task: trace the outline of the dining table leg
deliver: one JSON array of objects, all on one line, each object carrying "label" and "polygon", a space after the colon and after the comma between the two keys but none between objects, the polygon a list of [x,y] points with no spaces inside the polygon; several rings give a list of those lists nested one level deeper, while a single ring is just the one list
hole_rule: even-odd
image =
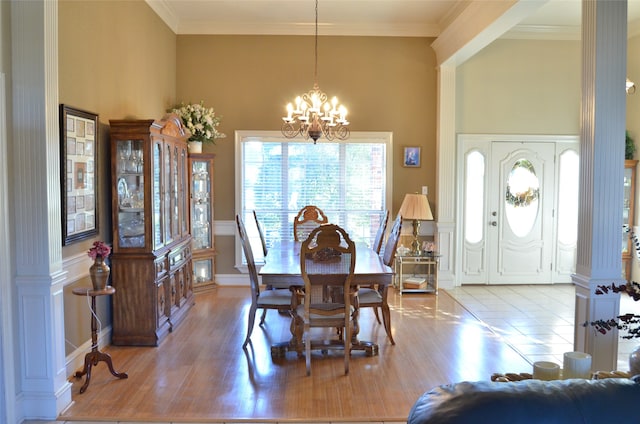
[{"label": "dining table leg", "polygon": [[[303,328],[304,324],[301,319],[292,313],[292,318],[290,326],[290,331],[292,335],[291,340],[277,343],[271,346],[271,352],[272,358],[281,358],[285,357],[287,352],[297,352],[299,356],[302,355],[302,351],[304,346],[303,333]],[[358,339],[359,329],[359,309],[356,309],[353,322],[354,327],[352,332],[351,343],[351,351],[364,351],[366,356],[374,356],[379,354],[379,344],[369,341],[363,341]],[[312,350],[322,349],[329,343],[325,340],[319,340],[317,341],[312,341]]]}]

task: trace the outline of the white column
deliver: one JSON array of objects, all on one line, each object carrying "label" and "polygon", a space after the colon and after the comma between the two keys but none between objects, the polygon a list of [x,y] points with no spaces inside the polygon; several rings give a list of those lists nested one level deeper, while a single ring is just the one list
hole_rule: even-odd
[{"label": "white column", "polygon": [[455,284],[455,226],[455,199],[455,175],[456,167],[451,165],[456,163],[455,153],[456,149],[455,112],[456,84],[456,65],[441,64],[438,68],[438,81],[437,152],[437,188],[437,227],[436,242],[441,255],[437,275],[439,287],[444,288],[452,288]]},{"label": "white column", "polygon": [[593,370],[608,370],[617,369],[617,359],[618,331],[604,335],[597,333],[590,327],[582,327],[584,322],[615,317],[619,311],[619,295],[595,295],[597,286],[622,283],[621,272],[622,203],[623,193],[625,122],[625,85],[627,45],[627,1],[582,0],[582,88],[580,158],[580,202],[578,225],[578,240],[576,273],[573,280],[576,285],[576,318],[574,345],[576,350],[588,352],[593,356]]},{"label": "white column", "polygon": [[0,366],[0,422],[12,423],[17,422],[15,408],[16,391],[15,386],[15,360],[12,340],[14,339],[13,312],[12,267],[12,259],[11,240],[9,202],[8,154],[7,131],[6,87],[7,81],[5,74],[0,71],[0,247],[0,287],[0,362],[3,366]]},{"label": "white column", "polygon": [[12,134],[11,139],[14,228],[14,242],[11,247],[15,255],[16,275],[17,347],[19,368],[17,374],[19,397],[17,408],[24,419],[54,419],[71,401],[71,392],[65,369],[63,287],[65,275],[62,269],[60,178],[60,152],[58,127],[58,13],[58,0],[31,0],[11,2],[12,54]]}]

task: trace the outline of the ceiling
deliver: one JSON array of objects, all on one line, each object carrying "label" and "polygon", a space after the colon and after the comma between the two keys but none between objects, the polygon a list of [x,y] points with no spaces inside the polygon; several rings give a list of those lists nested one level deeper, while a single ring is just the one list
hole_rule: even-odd
[{"label": "ceiling", "polygon": [[[315,19],[314,13],[315,5],[314,0],[145,0],[176,34],[242,34],[265,35],[313,35]],[[319,0],[318,11],[319,35],[404,36],[437,37],[442,29],[468,4],[469,0]],[[539,5],[537,9],[502,36],[510,38],[565,39],[580,39],[581,0],[518,0]],[[640,0],[628,0],[629,29],[640,18]],[[481,0],[486,1],[506,1],[502,0]]]}]

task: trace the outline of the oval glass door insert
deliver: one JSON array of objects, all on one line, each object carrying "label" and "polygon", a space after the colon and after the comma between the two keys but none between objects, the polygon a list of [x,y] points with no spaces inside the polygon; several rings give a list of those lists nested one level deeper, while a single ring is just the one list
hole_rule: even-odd
[{"label": "oval glass door insert", "polygon": [[531,230],[535,224],[539,208],[540,182],[533,165],[528,159],[520,158],[514,164],[508,176],[507,180],[505,198],[505,213],[508,224],[514,235],[521,237],[525,237]]}]

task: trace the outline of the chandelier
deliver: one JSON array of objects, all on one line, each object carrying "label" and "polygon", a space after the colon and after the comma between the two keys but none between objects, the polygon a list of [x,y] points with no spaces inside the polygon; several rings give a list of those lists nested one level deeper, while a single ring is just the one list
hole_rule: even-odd
[{"label": "chandelier", "polygon": [[318,0],[315,1],[315,55],[314,84],[312,90],[295,98],[295,105],[290,102],[287,106],[287,116],[282,118],[284,122],[281,129],[284,136],[291,139],[301,134],[307,140],[311,137],[315,144],[319,138],[323,136],[328,140],[345,140],[351,135],[348,127],[349,123],[346,119],[347,109],[338,103],[337,97],[333,97],[329,103],[327,94],[320,90],[317,81],[318,43]]}]

